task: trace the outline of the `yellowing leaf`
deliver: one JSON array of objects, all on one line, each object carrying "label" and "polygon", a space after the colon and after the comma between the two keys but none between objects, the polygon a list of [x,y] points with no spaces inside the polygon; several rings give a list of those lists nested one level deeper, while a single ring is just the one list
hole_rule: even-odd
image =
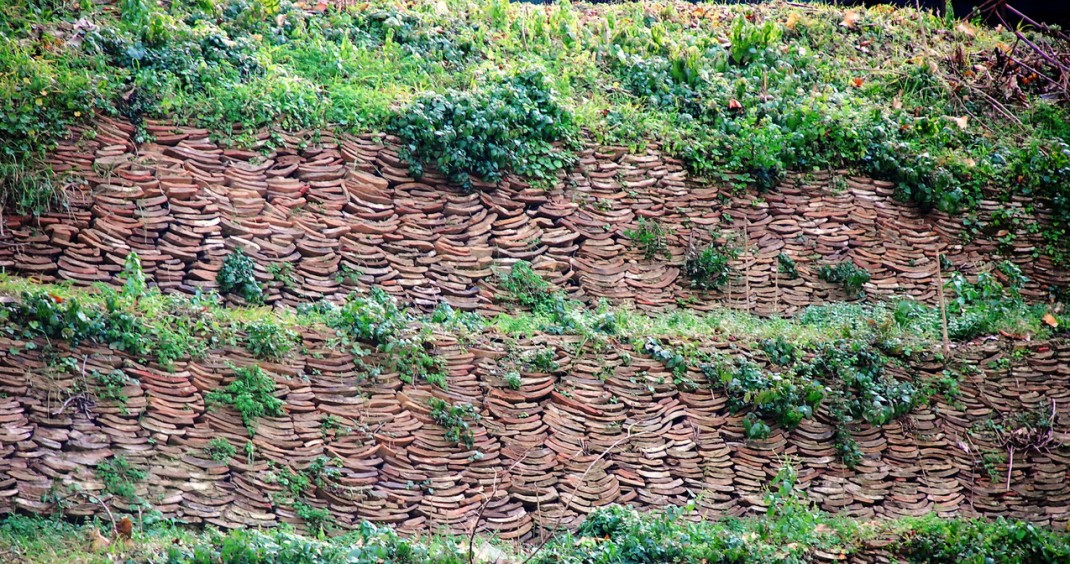
[{"label": "yellowing leaf", "polygon": [[800,20],[800,18],[797,12],[793,12],[789,14],[789,15],[785,25],[789,30],[794,30],[798,24]]},{"label": "yellowing leaf", "polygon": [[858,23],[861,19],[861,15],[855,11],[848,11],[845,15],[843,20],[841,21],[840,26],[852,29],[856,28]]},{"label": "yellowing leaf", "polygon": [[948,119],[953,122],[961,129],[967,129],[968,125],[968,116],[957,117],[953,116],[944,116]]},{"label": "yellowing leaf", "polygon": [[1058,320],[1050,312],[1042,316],[1042,321],[1049,326],[1053,328],[1058,328]]}]

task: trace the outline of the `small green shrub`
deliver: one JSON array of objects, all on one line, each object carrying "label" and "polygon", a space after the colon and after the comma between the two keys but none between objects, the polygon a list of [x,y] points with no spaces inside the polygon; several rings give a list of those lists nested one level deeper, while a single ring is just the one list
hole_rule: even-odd
[{"label": "small green shrub", "polygon": [[207,446],[203,449],[206,455],[213,460],[219,462],[227,462],[237,453],[237,449],[226,439],[221,437],[217,437],[210,440]]},{"label": "small green shrub", "polygon": [[556,361],[556,350],[550,347],[539,347],[541,348],[527,350],[522,353],[520,360],[527,367],[536,371],[549,373],[558,370],[558,365]]},{"label": "small green shrub", "polygon": [[749,64],[780,38],[782,32],[776,21],[767,20],[760,25],[750,23],[741,15],[734,20],[729,34],[730,44],[729,51],[731,60],[735,65],[744,66]]},{"label": "small green shrub", "polygon": [[470,449],[474,446],[474,435],[468,420],[479,420],[479,415],[471,404],[451,404],[439,398],[433,397],[428,400],[431,418],[438,424],[445,428],[445,439],[453,443],[458,444]]},{"label": "small green shrub", "polygon": [[217,276],[217,282],[221,293],[235,293],[251,304],[259,304],[263,302],[263,290],[255,278],[254,269],[254,264],[251,258],[240,249],[236,249],[225,258],[223,265]]},{"label": "small green shrub", "polygon": [[507,387],[514,390],[519,390],[522,386],[522,378],[519,372],[511,371],[506,373],[503,377],[503,379]]},{"label": "small green shrub", "polygon": [[669,257],[669,253],[665,230],[656,220],[640,218],[636,229],[628,229],[623,232],[641,252],[646,260],[651,260],[657,257]]},{"label": "small green shrub", "polygon": [[450,91],[445,94],[423,95],[392,119],[389,128],[403,140],[401,155],[410,163],[414,176],[422,176],[424,163],[432,163],[453,181],[467,188],[472,186],[470,175],[494,183],[510,171],[529,178],[546,181],[571,162],[572,156],[553,147],[555,142],[568,140],[575,132],[571,115],[558,101],[541,74],[529,70],[475,92]]},{"label": "small green shrub", "polygon": [[102,290],[105,302],[105,311],[85,306],[76,298],[66,299],[58,295],[42,291],[24,291],[20,301],[0,307],[0,320],[5,320],[22,328],[22,335],[30,340],[39,336],[68,342],[73,348],[86,341],[96,341],[120,350],[139,355],[148,353],[150,345],[146,330],[139,319],[127,311],[121,296],[111,289]]},{"label": "small green shrub", "polygon": [[354,338],[377,345],[387,345],[402,333],[411,320],[405,309],[398,307],[397,300],[379,287],[375,287],[364,297],[352,293],[337,314],[330,319],[329,324],[333,327],[344,331]]},{"label": "small green shrub", "polygon": [[210,405],[218,404],[229,405],[238,411],[250,437],[254,436],[256,419],[266,416],[282,416],[284,402],[273,395],[276,390],[276,385],[273,379],[262,371],[259,366],[251,365],[235,369],[236,379],[224,389],[210,391],[205,396],[206,402]]},{"label": "small green shrub", "polygon": [[258,321],[245,324],[247,350],[257,358],[264,359],[279,359],[286,356],[299,340],[299,336],[294,332],[267,321]]},{"label": "small green shrub", "polygon": [[730,249],[720,245],[712,244],[695,254],[691,254],[686,258],[684,268],[685,275],[690,279],[690,286],[704,290],[713,290],[721,287],[728,282],[733,271],[730,262],[739,256],[738,250]]},{"label": "small green shrub", "polygon": [[90,376],[94,384],[94,392],[97,397],[103,400],[109,400],[117,402],[124,407],[128,398],[122,389],[133,381],[120,369],[116,369],[106,373],[102,373],[95,370],[91,372]]},{"label": "small green shrub", "polygon": [[509,294],[510,298],[521,305],[535,309],[540,309],[548,305],[552,300],[553,291],[549,283],[547,282],[533,270],[530,263],[525,261],[517,261],[511,268],[509,272],[499,277],[501,288]]},{"label": "small green shrub", "polygon": [[131,252],[127,256],[124,262],[124,267],[120,277],[123,281],[122,295],[127,298],[137,299],[147,292],[147,284],[140,258],[136,252]]},{"label": "small green shrub", "polygon": [[329,509],[325,508],[317,508],[299,500],[293,504],[296,515],[305,522],[309,530],[321,537],[326,533],[332,531],[335,527],[335,520]]},{"label": "small green shrub", "polygon": [[294,267],[292,262],[275,262],[268,265],[268,271],[274,281],[282,283],[285,288],[292,289],[296,288],[297,282],[294,273]]},{"label": "small green shrub", "polygon": [[105,489],[110,494],[130,500],[136,499],[135,485],[146,477],[146,471],[133,466],[123,455],[117,455],[101,462],[96,468],[95,472],[98,478],[104,483]]},{"label": "small green shrub", "polygon": [[870,281],[870,273],[849,260],[846,260],[834,265],[822,265],[818,274],[821,279],[834,284],[840,284],[851,297],[864,297],[865,293],[863,289],[864,284]]},{"label": "small green shrub", "polygon": [[336,329],[344,341],[354,340],[372,343],[387,356],[389,367],[399,372],[402,379],[409,383],[422,379],[442,388],[446,387],[445,363],[442,357],[429,353],[432,344],[428,327],[414,328],[408,327],[417,320],[405,309],[398,306],[397,300],[377,286],[371,290],[367,297],[351,294],[344,305],[338,309],[330,308],[327,317],[327,325]]},{"label": "small green shrub", "polygon": [[[789,374],[770,374],[763,371],[757,364],[745,359],[738,359],[734,368],[708,364],[702,366],[703,370],[711,380],[721,382],[729,398],[729,408],[735,411],[751,407],[758,416],[770,418],[790,429],[798,425],[803,419],[810,418],[825,396],[825,388],[812,379],[793,377]],[[750,416],[743,421],[748,438],[765,438],[770,431],[769,427]]]},{"label": "small green shrub", "polygon": [[798,274],[796,263],[790,256],[785,253],[780,253],[777,257],[777,272],[786,276],[787,279],[792,280],[797,279],[799,275]]}]

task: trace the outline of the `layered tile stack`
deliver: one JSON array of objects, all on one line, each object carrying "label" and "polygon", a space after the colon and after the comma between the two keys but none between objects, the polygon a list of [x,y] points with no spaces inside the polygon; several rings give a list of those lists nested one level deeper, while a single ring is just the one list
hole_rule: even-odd
[{"label": "layered tile stack", "polygon": [[[505,539],[528,540],[544,529],[574,525],[595,508],[616,502],[656,509],[698,500],[694,518],[763,512],[764,490],[787,456],[794,460],[804,492],[822,509],[867,519],[922,514],[1008,516],[1062,529],[1070,520],[1070,342],[988,341],[959,348],[956,358],[985,369],[963,381],[961,399],[933,404],[878,429],[862,425],[853,432],[866,458],[855,470],[840,463],[826,412],[790,431],[776,429],[766,441],[744,440],[740,414],[730,413],[718,388],[684,392],[660,363],[619,343],[604,351],[573,356],[579,344],[574,337],[540,337],[509,348],[493,331],[476,336],[462,347],[451,335],[437,334],[437,352],[448,361],[449,389],[403,383],[398,374],[368,370],[381,361],[376,352],[357,363],[354,356],[329,345],[324,335],[308,330],[304,335],[307,353],[260,366],[275,380],[286,414],[258,420],[251,439],[238,414],[229,407],[206,408],[204,395],[231,382],[235,367],[254,362],[242,348],[213,349],[204,359],[179,361],[171,372],[98,347],[54,350],[79,362],[67,367],[23,342],[0,337],[0,513],[18,510],[89,515],[101,506],[80,494],[56,504],[71,484],[122,509],[131,501],[108,495],[97,468],[118,455],[149,474],[136,485],[138,496],[170,517],[227,527],[301,523],[290,500],[278,497],[280,468],[304,471],[319,457],[338,460],[340,475],[302,493],[304,503],[329,509],[343,529],[365,520],[391,524],[410,532],[449,530],[463,535],[476,525]],[[994,477],[982,467],[982,456],[1002,450],[968,431],[1032,409],[1054,413],[1054,440],[1049,449],[1016,451],[1007,488],[1007,462],[996,464]],[[446,439],[446,430],[430,417],[429,397],[474,405],[481,419],[471,421],[474,444],[469,449]],[[520,390],[509,389],[502,377],[525,350],[553,350],[557,368],[552,372],[523,372]],[[100,399],[84,381],[84,373],[122,370],[137,381],[125,387],[126,402]],[[213,438],[225,438],[238,452],[226,462],[213,461],[205,449]],[[944,366],[934,360],[908,368],[937,376]],[[747,349],[710,341],[725,354],[752,354]],[[704,383],[701,372],[689,376]]]},{"label": "layered tile stack", "polygon": [[[211,142],[207,131],[156,123],[147,126],[156,142],[135,147],[130,124],[105,120],[97,124],[94,137],[77,132],[52,155],[53,168],[70,182],[66,209],[37,220],[7,215],[0,233],[0,269],[46,281],[114,282],[128,252],[138,251],[150,281],[163,288],[190,293],[212,287],[227,254],[240,247],[254,258],[270,304],[283,305],[341,297],[376,284],[426,310],[443,300],[463,310],[495,311],[496,275],[517,260],[531,261],[541,273],[578,299],[628,301],[650,311],[672,307],[683,299],[699,310],[726,304],[762,313],[793,312],[809,304],[856,299],[818,277],[819,266],[851,259],[873,276],[865,289],[870,296],[909,295],[930,302],[936,298],[936,253],[945,253],[956,270],[971,273],[1004,255],[1018,262],[1031,281],[1026,294],[1039,299],[1051,284],[1066,282],[1068,273],[1055,270],[1047,257],[1032,258],[1040,237],[1023,229],[1009,244],[1005,233],[977,234],[966,244],[960,220],[937,213],[925,214],[894,200],[891,185],[837,173],[792,177],[774,192],[741,194],[690,179],[680,163],[653,150],[631,155],[620,149],[591,147],[554,188],[539,190],[512,179],[465,194],[433,173],[414,180],[387,137],[376,136],[320,138],[310,145],[288,138],[281,149],[256,151],[224,149]],[[681,270],[687,253],[715,239],[741,251],[732,280],[719,292],[693,292]],[[668,233],[669,256],[646,260],[625,233],[642,218],[657,221]],[[783,253],[797,262],[799,278],[778,274],[778,256]],[[985,201],[978,212],[982,218],[1007,205],[1020,211],[1025,203]]]}]

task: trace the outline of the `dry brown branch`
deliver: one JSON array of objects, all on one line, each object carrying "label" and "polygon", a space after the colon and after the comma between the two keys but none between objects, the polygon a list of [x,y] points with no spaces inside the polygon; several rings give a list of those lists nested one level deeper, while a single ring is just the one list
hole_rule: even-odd
[{"label": "dry brown branch", "polygon": [[566,511],[569,509],[581,485],[583,484],[586,477],[596,464],[622,443],[632,438],[648,434],[648,430],[633,435],[632,430],[639,422],[631,424],[628,428],[625,436],[613,443],[606,449],[588,465],[570,494],[568,500],[562,508],[555,522],[549,529],[550,534],[546,535],[541,542],[525,560],[521,564],[526,564],[532,560],[549,542],[553,536],[552,532],[558,529]]},{"label": "dry brown branch", "polygon": [[526,449],[520,458],[519,458],[502,473],[496,473],[491,493],[486,499],[480,508],[468,536],[468,560],[469,564],[474,564],[474,539],[480,522],[486,509],[497,493],[499,482],[499,477],[503,474],[508,474],[520,463],[526,459],[533,447]]}]

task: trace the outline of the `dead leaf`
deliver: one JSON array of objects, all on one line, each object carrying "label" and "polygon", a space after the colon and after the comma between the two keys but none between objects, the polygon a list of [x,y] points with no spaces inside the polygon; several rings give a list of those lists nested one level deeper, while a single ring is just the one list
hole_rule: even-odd
[{"label": "dead leaf", "polygon": [[729,110],[735,111],[739,111],[743,109],[742,105],[739,101],[735,99],[731,99],[728,104]]},{"label": "dead leaf", "polygon": [[975,32],[970,25],[966,22],[962,22],[954,28],[955,30],[971,38],[975,37]]},{"label": "dead leaf", "polygon": [[897,110],[902,109],[903,104],[899,96],[895,96],[893,99],[892,104],[893,109]]},{"label": "dead leaf", "polygon": [[89,533],[90,548],[92,552],[101,552],[107,549],[110,545],[111,541],[102,535],[96,527],[91,527]]},{"label": "dead leaf", "polygon": [[864,84],[865,80],[864,78],[854,77],[856,78],[852,78],[851,82],[852,86],[856,87],[856,88],[860,87]]},{"label": "dead leaf", "polygon": [[794,30],[800,21],[800,17],[797,12],[793,12],[789,14],[789,15],[784,26],[790,30]]},{"label": "dead leaf", "polygon": [[128,517],[124,517],[117,523],[116,527],[118,538],[129,539],[132,537],[133,525],[132,521]]},{"label": "dead leaf", "polygon": [[849,11],[844,15],[844,19],[840,22],[840,26],[848,28],[853,29],[857,27],[858,23],[861,19],[860,13],[855,11]]},{"label": "dead leaf", "polygon": [[1049,326],[1053,328],[1058,328],[1058,320],[1050,312],[1042,316],[1042,321]]},{"label": "dead leaf", "polygon": [[968,125],[969,116],[956,117],[954,116],[944,116],[948,119],[956,124],[959,128],[964,130],[967,129]]}]

